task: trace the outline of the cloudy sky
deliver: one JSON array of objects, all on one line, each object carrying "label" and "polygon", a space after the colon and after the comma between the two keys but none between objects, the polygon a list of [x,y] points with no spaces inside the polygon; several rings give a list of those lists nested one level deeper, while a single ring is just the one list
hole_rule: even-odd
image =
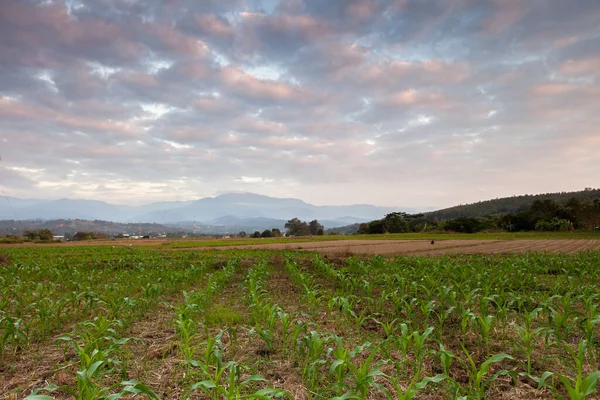
[{"label": "cloudy sky", "polygon": [[594,0],[139,0],[0,0],[0,186],[6,196],[46,198],[83,198],[139,204],[166,200],[186,200],[238,191],[301,198],[315,204],[343,204],[364,203],[424,208],[439,207],[516,194],[574,190],[600,186],[600,1]]}]

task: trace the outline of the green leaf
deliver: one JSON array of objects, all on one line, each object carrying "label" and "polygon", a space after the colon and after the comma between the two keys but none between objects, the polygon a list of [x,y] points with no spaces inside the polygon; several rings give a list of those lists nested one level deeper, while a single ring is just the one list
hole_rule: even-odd
[{"label": "green leaf", "polygon": [[354,393],[350,392],[351,393],[345,393],[344,395],[332,398],[330,399],[333,400],[339,400],[356,399],[360,399],[362,398],[358,395]]},{"label": "green leaf", "polygon": [[205,380],[196,383],[191,386],[191,389],[194,390],[198,388],[205,389],[211,389],[216,387],[217,386],[213,381],[209,380]]},{"label": "green leaf", "polygon": [[416,384],[415,387],[420,390],[424,388],[430,383],[438,383],[442,381],[446,378],[443,374],[440,374],[433,377],[426,377]]},{"label": "green leaf", "polygon": [[507,354],[501,353],[503,354],[496,354],[487,360],[481,365],[480,370],[478,375],[481,376],[485,375],[489,370],[490,367],[492,363],[497,363],[502,361],[505,359],[513,359],[513,357]]},{"label": "green leaf", "polygon": [[341,360],[339,359],[335,361],[334,361],[331,366],[329,372],[331,374],[333,374],[339,366],[344,364],[345,362],[345,360]]},{"label": "green leaf", "polygon": [[246,384],[250,382],[260,381],[267,382],[269,382],[263,376],[259,375],[253,375],[251,376],[242,382],[242,384]]},{"label": "green leaf", "polygon": [[553,373],[548,371],[545,371],[542,375],[542,376],[538,378],[533,376],[530,376],[530,377],[534,382],[538,383],[538,385],[537,389],[539,390],[543,387],[546,386],[545,380],[549,377],[553,375]]},{"label": "green leaf", "polygon": [[146,385],[138,382],[134,380],[124,381],[120,383],[125,386],[122,392],[132,393],[137,394],[145,394],[151,398],[151,399],[160,400],[159,396],[150,388]]},{"label": "green leaf", "polygon": [[101,367],[104,363],[104,361],[98,361],[94,363],[85,371],[84,372],[85,374],[87,379],[89,379],[93,377],[100,366]]},{"label": "green leaf", "polygon": [[581,390],[583,396],[587,396],[591,394],[595,391],[595,389],[598,379],[600,379],[600,371],[597,371],[590,374],[583,379]]},{"label": "green leaf", "polygon": [[580,395],[577,391],[571,384],[571,383],[568,378],[562,375],[559,374],[555,375],[559,378],[567,390],[571,399],[583,399],[584,397]]}]

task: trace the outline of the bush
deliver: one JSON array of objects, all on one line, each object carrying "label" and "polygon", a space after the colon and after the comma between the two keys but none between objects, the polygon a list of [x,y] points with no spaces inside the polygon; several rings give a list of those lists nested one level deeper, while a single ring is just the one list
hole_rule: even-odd
[{"label": "bush", "polygon": [[24,232],[24,237],[25,237],[30,240],[48,241],[52,241],[53,239],[53,232],[48,229],[41,229],[39,230],[28,230]]},{"label": "bush", "polygon": [[267,229],[262,232],[261,237],[266,238],[274,237],[273,236],[273,234],[271,230]]},{"label": "bush", "polygon": [[443,226],[443,229],[447,231],[452,231],[462,233],[473,233],[481,231],[484,228],[478,218],[464,217],[458,217],[460,218],[451,219],[446,221]]},{"label": "bush", "polygon": [[102,233],[88,232],[77,232],[73,235],[72,239],[76,241],[87,240],[102,239],[106,239],[107,235]]}]

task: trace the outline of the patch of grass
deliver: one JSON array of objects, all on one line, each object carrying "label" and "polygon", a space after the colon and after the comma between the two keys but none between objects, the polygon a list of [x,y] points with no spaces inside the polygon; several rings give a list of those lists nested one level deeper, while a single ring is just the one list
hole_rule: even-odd
[{"label": "patch of grass", "polygon": [[215,304],[205,311],[205,324],[210,327],[217,326],[227,326],[229,327],[238,325],[243,323],[243,318],[242,314],[235,310],[229,307],[219,304]]}]

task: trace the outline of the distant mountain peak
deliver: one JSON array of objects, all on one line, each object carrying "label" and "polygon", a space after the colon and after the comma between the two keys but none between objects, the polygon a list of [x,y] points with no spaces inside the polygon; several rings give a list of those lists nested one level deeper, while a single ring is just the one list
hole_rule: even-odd
[{"label": "distant mountain peak", "polygon": [[0,218],[13,219],[74,219],[99,220],[119,222],[147,222],[169,224],[174,223],[195,221],[199,224],[217,221],[228,222],[232,225],[240,223],[236,219],[247,220],[258,227],[269,221],[275,221],[279,224],[295,217],[308,221],[315,219],[322,221],[360,221],[380,218],[398,208],[380,207],[369,205],[341,206],[316,206],[299,199],[291,198],[279,198],[259,194],[233,192],[186,202],[159,202],[140,206],[128,205],[116,205],[97,200],[68,199],[29,201],[14,199],[12,209],[0,203]]}]

